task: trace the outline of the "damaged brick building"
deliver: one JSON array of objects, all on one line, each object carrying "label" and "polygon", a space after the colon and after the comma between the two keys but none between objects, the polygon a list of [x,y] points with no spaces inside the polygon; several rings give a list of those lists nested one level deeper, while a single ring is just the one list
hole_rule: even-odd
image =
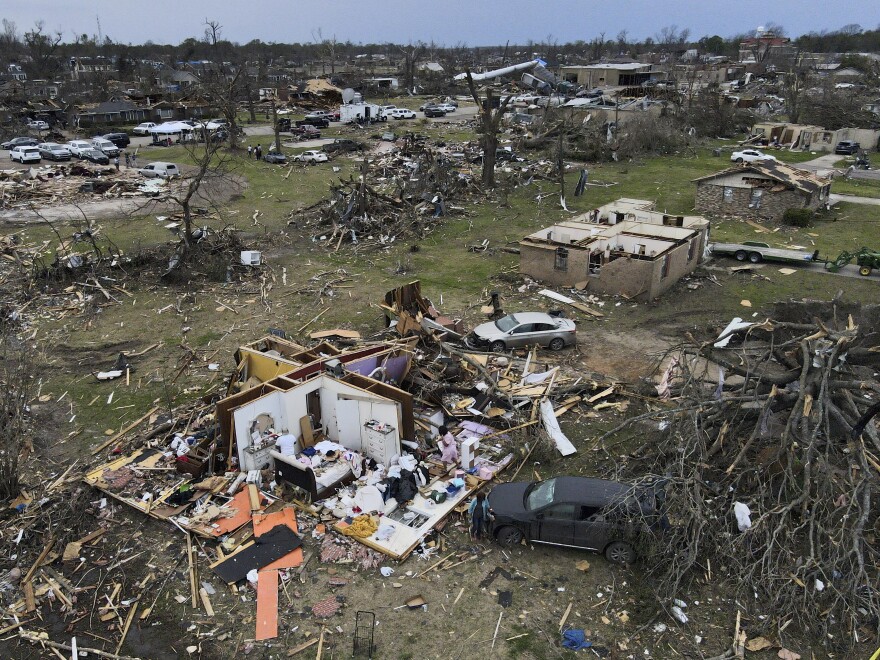
[{"label": "damaged brick building", "polygon": [[734,167],[694,180],[696,187],[695,210],[706,215],[733,216],[745,219],[780,221],[787,209],[818,209],[828,201],[832,180],[773,161],[763,161]]}]

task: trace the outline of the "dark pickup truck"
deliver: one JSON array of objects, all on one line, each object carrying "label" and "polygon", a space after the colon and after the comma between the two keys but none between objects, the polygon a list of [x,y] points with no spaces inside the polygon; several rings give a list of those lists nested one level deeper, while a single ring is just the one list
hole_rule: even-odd
[{"label": "dark pickup truck", "polygon": [[329,119],[325,117],[307,117],[301,120],[297,120],[294,125],[298,127],[309,125],[319,128],[325,128],[329,127],[330,123]]},{"label": "dark pickup truck", "polygon": [[365,145],[354,140],[342,138],[344,139],[335,139],[332,143],[326,144],[322,147],[323,151],[329,154],[342,153],[353,151],[363,150]]}]

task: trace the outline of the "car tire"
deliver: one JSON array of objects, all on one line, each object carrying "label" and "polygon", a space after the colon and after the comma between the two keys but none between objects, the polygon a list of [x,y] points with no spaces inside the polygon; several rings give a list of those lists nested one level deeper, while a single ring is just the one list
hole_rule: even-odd
[{"label": "car tire", "polygon": [[744,162],[742,157],[735,159],[735,162],[740,164]]},{"label": "car tire", "polygon": [[610,562],[624,565],[633,563],[635,559],[635,552],[631,545],[622,541],[614,541],[605,548],[605,558]]},{"label": "car tire", "polygon": [[523,535],[522,531],[515,527],[511,526],[503,526],[495,532],[495,537],[498,543],[502,545],[511,546],[519,545],[523,539]]},{"label": "car tire", "polygon": [[744,261],[747,259],[748,255],[746,251],[740,250],[735,253],[735,257],[737,261]]},{"label": "car tire", "polygon": [[562,338],[556,337],[550,341],[548,346],[550,350],[554,351],[558,351],[562,350],[565,346],[565,342]]},{"label": "car tire", "polygon": [[749,255],[749,261],[754,264],[760,263],[762,260],[762,256],[760,253],[756,252],[751,252]]},{"label": "car tire", "polygon": [[863,276],[868,276],[872,273],[872,268],[869,266],[861,266],[859,269],[859,274]]},{"label": "car tire", "polygon": [[498,340],[491,343],[490,347],[490,351],[496,353],[506,352],[506,344],[502,341]]}]

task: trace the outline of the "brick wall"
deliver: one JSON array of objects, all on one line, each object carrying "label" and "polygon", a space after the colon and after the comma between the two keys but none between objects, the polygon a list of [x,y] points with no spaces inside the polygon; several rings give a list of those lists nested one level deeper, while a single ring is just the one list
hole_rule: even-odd
[{"label": "brick wall", "polygon": [[765,189],[759,209],[750,208],[751,198],[751,188],[732,187],[733,194],[730,201],[725,201],[723,195],[724,186],[715,185],[710,182],[701,182],[697,184],[695,205],[697,212],[707,215],[722,216],[733,216],[745,219],[780,221],[785,211],[791,208],[805,208],[818,209],[820,204],[818,191],[811,195],[795,190],[786,190],[775,192]]},{"label": "brick wall", "polygon": [[[641,301],[654,299],[671,287],[683,276],[693,271],[699,262],[702,251],[702,235],[697,235],[684,244],[676,247],[669,252],[669,263],[667,276],[662,276],[664,258],[645,259],[623,256],[602,265],[598,274],[588,274],[588,250],[569,249],[568,268],[564,271],[555,269],[555,248],[520,244],[520,272],[550,286],[571,287],[580,282],[588,281],[588,292],[612,295],[622,294]],[[690,242],[694,242],[693,259],[688,259],[690,252]]]}]

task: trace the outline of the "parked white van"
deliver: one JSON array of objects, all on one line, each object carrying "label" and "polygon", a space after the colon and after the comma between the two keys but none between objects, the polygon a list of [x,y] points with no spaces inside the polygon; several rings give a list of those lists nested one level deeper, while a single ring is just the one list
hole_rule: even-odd
[{"label": "parked white van", "polygon": [[146,165],[145,167],[138,170],[139,174],[149,178],[172,178],[180,176],[180,170],[176,164],[165,162],[153,162]]}]

